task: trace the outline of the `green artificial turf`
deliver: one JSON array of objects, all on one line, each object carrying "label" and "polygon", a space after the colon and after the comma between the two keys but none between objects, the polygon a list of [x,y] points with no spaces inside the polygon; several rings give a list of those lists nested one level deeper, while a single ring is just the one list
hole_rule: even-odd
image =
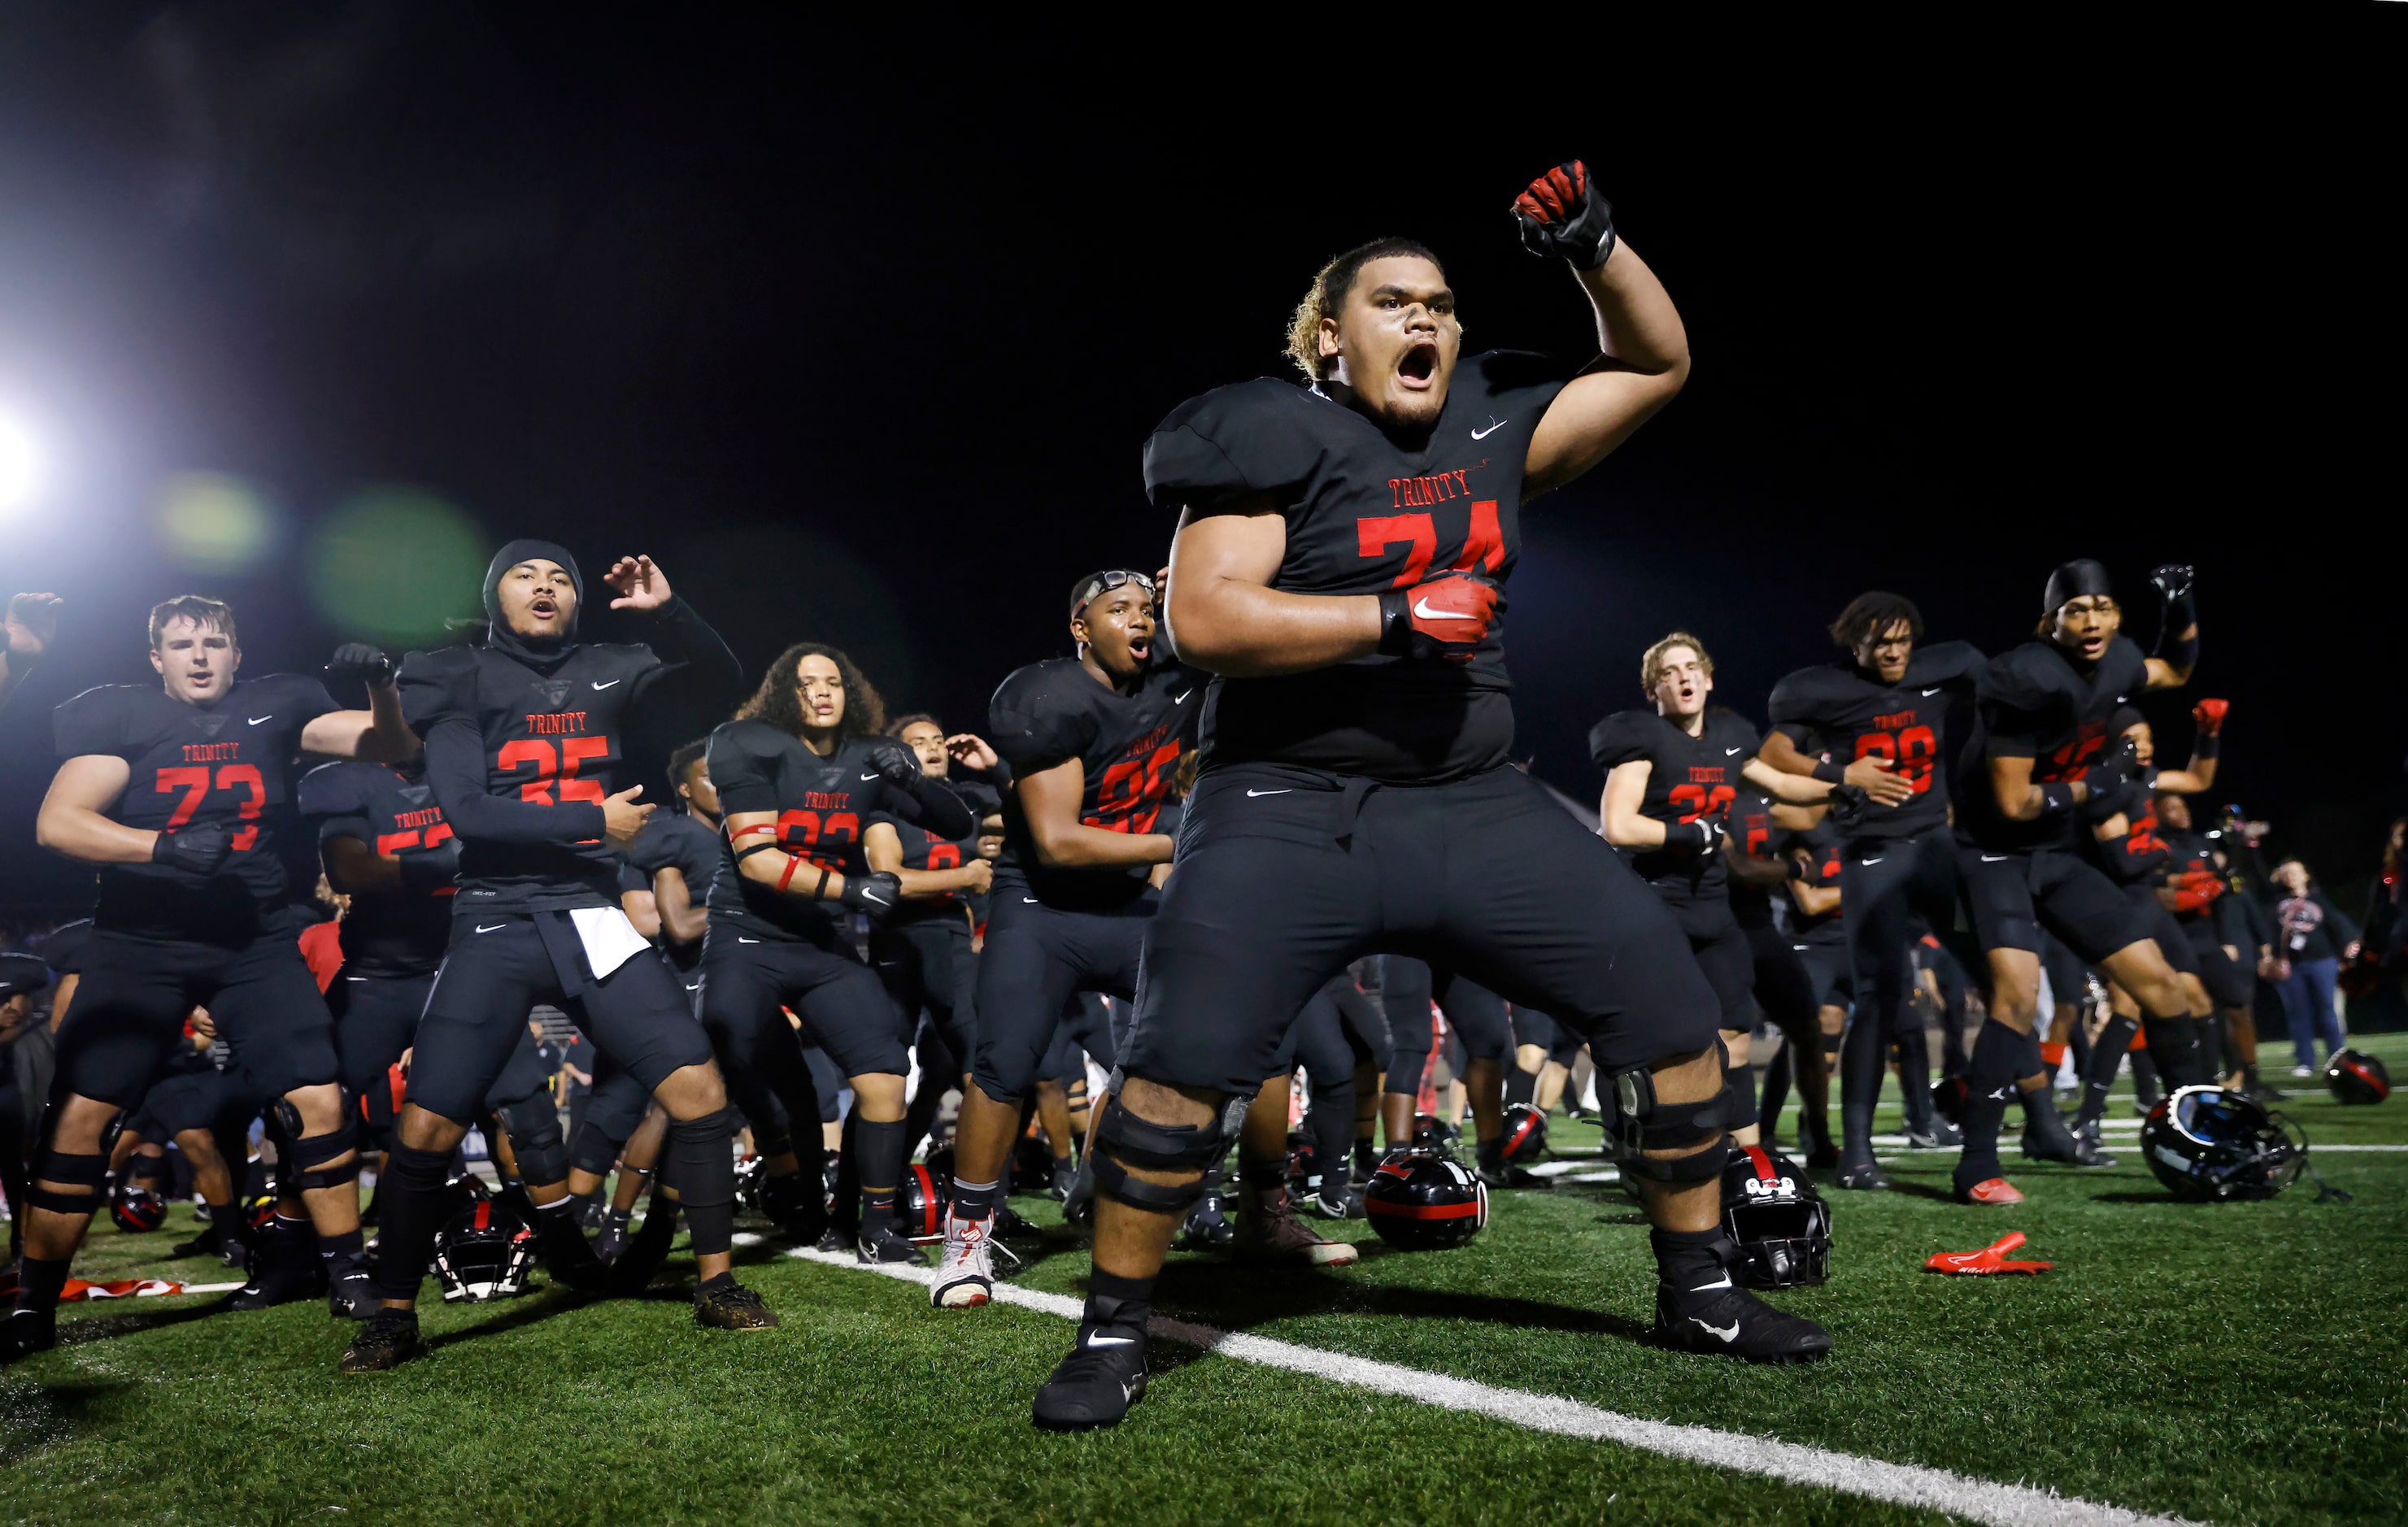
[{"label": "green artificial turf", "polygon": [[[390,1375],[345,1378],[332,1368],[349,1330],[313,1303],[236,1316],[200,1296],[69,1306],[61,1348],[0,1374],[0,1520],[237,1522],[402,1519],[501,1521],[1450,1521],[1521,1516],[1713,1522],[1922,1520],[1905,1509],[1470,1417],[1158,1343],[1155,1385],[1127,1424],[1111,1433],[1055,1438],[1028,1427],[1028,1395],[1067,1346],[1068,1321],[1007,1306],[939,1316],[914,1286],[789,1259],[767,1244],[739,1253],[784,1327],[748,1336],[696,1331],[681,1288],[639,1301],[592,1304],[551,1289],[499,1306],[427,1309],[433,1355]],[[1372,1254],[1342,1274],[1257,1273],[1182,1253],[1161,1281],[1159,1308],[1217,1326],[1582,1401],[1633,1416],[1705,1424],[2213,1522],[2400,1521],[2408,1512],[2408,1356],[2397,1292],[2408,1262],[2408,1154],[2321,1152],[2317,1168],[2354,1203],[2317,1203],[2307,1181],[2271,1203],[2205,1206],[2172,1203],[2126,1146],[2114,1169],[2014,1168],[2029,1204],[1987,1211],[1944,1203],[1952,1153],[1888,1152],[1899,1192],[1835,1196],[1835,1271],[1825,1287],[1774,1296],[1833,1330],[1835,1355],[1813,1368],[1768,1369],[1661,1353],[1639,1344],[1652,1289],[1643,1224],[1610,1183],[1499,1195],[1489,1229],[1457,1252],[1392,1255],[1354,1224]],[[181,1208],[151,1236],[96,1231],[78,1270],[94,1278],[158,1271],[197,1282],[230,1278],[214,1262],[165,1262],[189,1226]],[[2408,1143],[2408,1102],[2344,1111],[2315,1092],[2289,1106],[2317,1145]],[[2058,1270],[2040,1278],[1943,1278],[1919,1270],[1930,1251],[1975,1249],[2013,1228]],[[1039,1199],[1020,1207],[1051,1225],[1022,1284],[1076,1294],[1087,1258]],[[2408,1038],[2368,1044],[2408,1074]],[[1594,1145],[1596,1133],[1557,1120],[1558,1145]]]}]

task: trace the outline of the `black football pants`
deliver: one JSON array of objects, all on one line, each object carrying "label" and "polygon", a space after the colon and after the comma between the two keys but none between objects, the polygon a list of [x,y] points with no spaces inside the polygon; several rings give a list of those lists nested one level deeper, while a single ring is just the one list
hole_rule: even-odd
[{"label": "black football pants", "polygon": [[1126,998],[1136,994],[1141,955],[1159,904],[1151,892],[1111,909],[1068,909],[1053,906],[1031,895],[1028,882],[1017,875],[1000,875],[995,882],[983,949],[979,957],[976,988],[977,1033],[971,1074],[978,1088],[996,1102],[1018,1103],[1039,1077],[1064,1013],[1077,992],[1096,992]]}]

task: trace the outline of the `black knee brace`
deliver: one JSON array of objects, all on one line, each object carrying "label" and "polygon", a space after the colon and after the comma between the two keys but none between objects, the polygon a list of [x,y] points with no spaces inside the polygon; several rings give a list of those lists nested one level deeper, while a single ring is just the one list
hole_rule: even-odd
[{"label": "black knee brace", "polygon": [[[1613,1074],[1617,1162],[1624,1173],[1659,1182],[1685,1185],[1718,1177],[1728,1154],[1723,1144],[1725,1092],[1696,1103],[1668,1103],[1657,1099],[1650,1072],[1642,1067]],[[1680,1157],[1661,1158],[1648,1156],[1647,1151],[1681,1149],[1703,1144],[1707,1147]]]},{"label": "black knee brace", "polygon": [[547,1186],[564,1181],[568,1172],[569,1155],[556,1110],[549,1095],[539,1094],[501,1108],[498,1115],[509,1137],[521,1181],[531,1186]]},{"label": "black knee brace", "polygon": [[598,1177],[607,1177],[624,1146],[624,1142],[612,1141],[599,1129],[590,1122],[580,1122],[567,1154],[570,1167]]},{"label": "black knee brace", "polygon": [[667,1126],[658,1178],[676,1191],[690,1216],[695,1208],[722,1207],[732,1202],[734,1186],[733,1158],[729,1144],[737,1122],[734,1109],[724,1108],[690,1120],[671,1120]]},{"label": "black knee brace", "polygon": [[[64,1215],[90,1215],[106,1204],[108,1177],[108,1157],[103,1154],[69,1153],[46,1145],[36,1159],[27,1182],[26,1196],[29,1205]],[[90,1188],[88,1195],[66,1192],[41,1186],[44,1181]]]},{"label": "black knee brace", "polygon": [[[359,1172],[357,1150],[359,1130],[347,1115],[333,1132],[312,1136],[299,1136],[293,1121],[287,1124],[288,1138],[279,1157],[290,1156],[290,1169],[280,1174],[285,1188],[296,1192],[341,1187],[355,1182]],[[341,1165],[332,1164],[348,1154],[352,1160]]]},{"label": "black knee brace", "polygon": [[1097,1191],[1129,1206],[1153,1212],[1183,1215],[1203,1195],[1203,1179],[1176,1186],[1159,1185],[1136,1177],[1125,1169],[1130,1166],[1164,1171],[1203,1171],[1226,1154],[1219,1116],[1210,1127],[1166,1126],[1147,1121],[1127,1111],[1116,1092],[1103,1111],[1092,1159]]}]

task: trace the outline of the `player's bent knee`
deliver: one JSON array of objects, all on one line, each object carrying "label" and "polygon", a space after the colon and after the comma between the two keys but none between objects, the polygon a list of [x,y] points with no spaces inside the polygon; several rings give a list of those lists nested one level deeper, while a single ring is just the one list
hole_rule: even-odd
[{"label": "player's bent knee", "polygon": [[[1158,1124],[1137,1116],[1117,1094],[1102,1109],[1093,1163],[1098,1192],[1131,1207],[1150,1212],[1183,1215],[1203,1194],[1202,1174],[1226,1150],[1217,1113],[1204,1126]],[[1185,1177],[1182,1182],[1163,1183],[1139,1177],[1131,1169]]]},{"label": "player's bent knee", "polygon": [[346,1187],[355,1183],[359,1172],[357,1125],[344,1119],[332,1130],[322,1134],[299,1136],[292,1144],[294,1172],[283,1180],[289,1188],[302,1192]]},{"label": "player's bent knee", "polygon": [[1657,1095],[1653,1076],[1645,1067],[1615,1073],[1612,1083],[1615,1101],[1616,1157],[1622,1170],[1636,1177],[1673,1185],[1693,1184],[1719,1177],[1727,1155],[1725,1140],[1728,1093],[1720,1088],[1705,1098],[1690,1102],[1667,1102]]},{"label": "player's bent knee", "polygon": [[508,1106],[500,1112],[515,1154],[520,1180],[531,1186],[546,1186],[564,1181],[570,1167],[569,1154],[555,1110],[548,1095],[540,1095]]}]

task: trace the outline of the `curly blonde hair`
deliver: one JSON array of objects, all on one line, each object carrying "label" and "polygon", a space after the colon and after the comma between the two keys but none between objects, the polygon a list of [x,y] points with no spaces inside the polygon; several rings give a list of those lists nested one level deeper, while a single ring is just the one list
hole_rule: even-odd
[{"label": "curly blonde hair", "polygon": [[1326,379],[1326,359],[1319,353],[1318,337],[1323,319],[1334,316],[1344,303],[1362,266],[1372,260],[1398,256],[1419,257],[1443,268],[1437,256],[1420,242],[1398,236],[1377,238],[1334,257],[1320,269],[1291,318],[1286,351],[1312,383]]}]

